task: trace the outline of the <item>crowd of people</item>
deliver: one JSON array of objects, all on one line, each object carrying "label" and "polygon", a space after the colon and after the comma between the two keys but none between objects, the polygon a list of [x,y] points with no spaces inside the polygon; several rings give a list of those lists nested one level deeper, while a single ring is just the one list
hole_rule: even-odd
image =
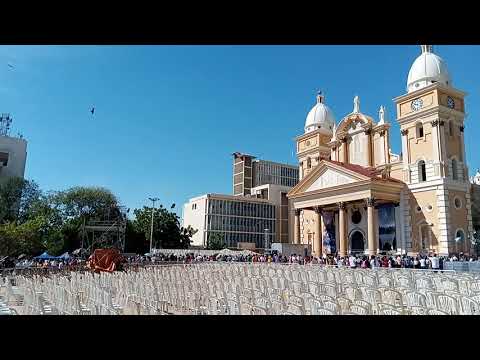
[{"label": "crowd of people", "polygon": [[58,259],[44,260],[32,258],[24,258],[15,262],[15,261],[10,262],[5,264],[4,268],[13,268],[18,270],[27,269],[36,269],[59,270],[75,270],[84,267],[86,264],[85,260],[79,258],[75,258],[73,257],[69,259]]},{"label": "crowd of people", "polygon": [[382,255],[378,256],[354,255],[343,257],[336,255],[324,255],[321,257],[309,256],[305,256],[294,254],[288,256],[276,253],[271,254],[233,255],[216,254],[212,255],[202,255],[193,253],[189,254],[165,254],[159,253],[152,257],[144,256],[137,256],[126,259],[128,263],[147,264],[152,264],[168,262],[185,263],[183,264],[193,263],[210,262],[214,261],[219,262],[277,263],[293,264],[293,263],[305,265],[311,264],[324,265],[339,267],[362,268],[406,268],[442,270],[445,262],[450,261],[477,261],[477,257],[470,257],[460,253],[459,256],[453,255],[449,257],[441,257],[434,254],[430,256],[412,256],[400,255],[392,256]]},{"label": "crowd of people", "polygon": [[[184,254],[166,253],[158,253],[153,256],[137,255],[125,257],[125,265],[130,266],[139,266],[169,263],[185,264],[209,262],[234,262],[257,263],[274,263],[329,266],[357,268],[405,268],[442,270],[446,261],[459,262],[469,262],[478,261],[477,257],[470,257],[461,253],[457,256],[453,255],[448,257],[434,255],[428,256],[382,255],[377,256],[353,255],[343,257],[338,255],[308,256],[293,254],[289,256],[277,253],[261,254],[230,254],[220,254],[206,255],[192,252]],[[44,260],[24,258],[13,263],[11,267],[19,269],[76,270],[85,268],[87,260],[77,257],[72,257],[68,259],[60,259]]]}]

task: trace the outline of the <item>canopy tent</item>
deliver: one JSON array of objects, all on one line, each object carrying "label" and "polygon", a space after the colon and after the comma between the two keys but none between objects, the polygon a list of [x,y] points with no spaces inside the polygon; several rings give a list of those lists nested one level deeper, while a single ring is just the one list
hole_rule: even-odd
[{"label": "canopy tent", "polygon": [[54,256],[49,255],[47,252],[44,252],[44,253],[36,257],[34,257],[34,259],[43,260],[49,260],[56,259],[56,257]]},{"label": "canopy tent", "polygon": [[79,248],[75,250],[71,253],[74,255],[81,255],[86,254],[84,255],[88,254],[88,251],[87,250],[82,248]]},{"label": "canopy tent", "polygon": [[218,252],[219,255],[228,255],[232,256],[239,255],[257,255],[259,254],[249,250],[240,250],[242,251],[237,250],[233,250],[225,248]]},{"label": "canopy tent", "polygon": [[65,252],[65,253],[57,257],[58,259],[67,260],[71,258],[71,257],[68,252]]}]

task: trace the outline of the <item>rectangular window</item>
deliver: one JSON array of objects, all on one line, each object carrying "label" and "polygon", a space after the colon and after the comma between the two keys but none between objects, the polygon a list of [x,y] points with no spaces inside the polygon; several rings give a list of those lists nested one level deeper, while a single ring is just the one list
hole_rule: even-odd
[{"label": "rectangular window", "polygon": [[8,164],[9,154],[4,152],[0,152],[0,165],[2,165],[6,167]]},{"label": "rectangular window", "polygon": [[239,163],[234,165],[234,172],[235,174],[239,174],[239,173],[243,172],[243,163]]}]

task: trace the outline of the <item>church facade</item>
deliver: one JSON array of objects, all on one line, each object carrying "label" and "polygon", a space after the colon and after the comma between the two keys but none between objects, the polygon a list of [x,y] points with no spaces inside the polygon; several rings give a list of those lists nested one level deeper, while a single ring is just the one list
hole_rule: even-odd
[{"label": "church facade", "polygon": [[445,62],[434,53],[432,45],[422,45],[422,51],[411,67],[407,82],[407,93],[394,99],[397,111],[396,121],[400,124],[400,134],[402,141],[402,153],[398,155],[391,152],[389,139],[391,127],[385,117],[385,109],[381,105],[377,119],[360,112],[360,99],[355,96],[353,110],[337,123],[322,94],[317,95],[317,102],[307,116],[304,133],[296,138],[300,174],[300,181],[289,193],[289,240],[293,243],[310,245],[314,254],[337,253],[342,256],[352,253],[375,255],[381,252],[392,251],[415,255],[433,253],[441,255],[470,252],[473,233],[470,186],[464,146],[465,93],[453,87]]}]

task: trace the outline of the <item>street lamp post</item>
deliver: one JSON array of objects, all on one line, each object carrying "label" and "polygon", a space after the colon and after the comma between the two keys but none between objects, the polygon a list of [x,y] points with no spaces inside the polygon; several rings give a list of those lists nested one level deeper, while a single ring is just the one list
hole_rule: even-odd
[{"label": "street lamp post", "polygon": [[159,198],[149,198],[150,201],[152,201],[152,206],[151,223],[150,240],[150,254],[152,253],[153,235],[153,221],[155,206],[155,202],[159,200]]}]

